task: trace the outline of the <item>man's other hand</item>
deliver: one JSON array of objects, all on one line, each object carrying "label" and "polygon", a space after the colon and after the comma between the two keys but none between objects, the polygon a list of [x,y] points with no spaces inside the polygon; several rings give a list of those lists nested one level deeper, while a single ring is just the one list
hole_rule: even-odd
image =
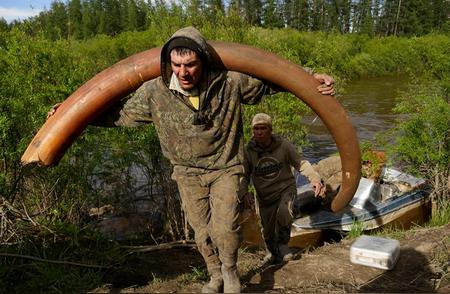
[{"label": "man's other hand", "polygon": [[334,78],[326,74],[318,73],[316,73],[312,76],[321,83],[317,88],[317,89],[321,94],[326,95],[330,95],[334,96],[335,94],[334,84],[335,82]]},{"label": "man's other hand", "polygon": [[322,194],[323,186],[321,182],[311,182],[311,186],[313,187],[314,191],[316,197],[322,197]]},{"label": "man's other hand", "polygon": [[52,107],[47,113],[47,119],[53,115],[60,106],[63,103],[59,102],[61,103],[57,103],[54,105]]}]

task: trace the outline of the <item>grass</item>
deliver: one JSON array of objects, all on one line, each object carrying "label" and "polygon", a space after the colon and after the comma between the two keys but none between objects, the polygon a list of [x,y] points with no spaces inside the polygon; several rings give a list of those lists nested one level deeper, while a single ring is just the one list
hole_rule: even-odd
[{"label": "grass", "polygon": [[202,269],[198,268],[194,266],[191,266],[192,270],[191,272],[181,274],[177,279],[181,284],[188,284],[194,282],[203,281],[207,281],[208,279],[208,273],[206,268]]},{"label": "grass", "polygon": [[[93,270],[94,269],[79,268],[61,265],[52,264],[40,262],[35,262],[25,263],[25,262],[20,265],[16,264],[8,268],[1,267],[0,272],[2,289],[8,289],[24,293],[37,291],[49,293],[60,292],[82,292],[101,283],[102,274],[99,269]],[[13,282],[19,277],[24,282],[18,283]]]},{"label": "grass", "polygon": [[365,231],[364,224],[359,221],[354,221],[351,228],[346,237],[352,239],[359,237],[363,234],[367,234],[386,237],[397,239],[403,239],[407,231],[419,228],[434,227],[442,226],[450,223],[450,204],[439,208],[435,214],[423,225],[416,224],[412,225],[410,229],[405,229],[402,227],[387,225],[383,226],[378,229],[373,230],[369,231]]},{"label": "grass", "polygon": [[446,203],[448,204],[438,207],[437,211],[433,215],[429,222],[429,226],[441,226],[450,223],[450,203]]},{"label": "grass", "polygon": [[433,253],[433,262],[438,265],[443,271],[444,272],[448,274],[450,271],[450,236],[446,236],[440,242],[443,249],[444,250],[438,250],[434,252]]},{"label": "grass", "polygon": [[119,248],[118,244],[91,232],[81,230],[78,234],[59,235],[52,238],[43,234],[30,237],[19,244],[7,246],[1,246],[1,252],[5,254],[0,258],[0,288],[7,292],[13,291],[24,292],[82,292],[101,283],[103,273],[107,268],[124,261],[126,253]]},{"label": "grass", "polygon": [[390,238],[397,239],[401,239],[405,237],[407,230],[402,229],[404,228],[393,226],[385,226],[374,235],[376,235]]},{"label": "grass", "polygon": [[358,237],[362,235],[365,229],[364,223],[360,221],[357,220],[353,220],[351,228],[346,237],[350,239],[353,239]]},{"label": "grass", "polygon": [[159,277],[154,273],[151,273],[152,277],[151,280],[153,284],[155,284],[162,283],[163,281],[163,279]]}]

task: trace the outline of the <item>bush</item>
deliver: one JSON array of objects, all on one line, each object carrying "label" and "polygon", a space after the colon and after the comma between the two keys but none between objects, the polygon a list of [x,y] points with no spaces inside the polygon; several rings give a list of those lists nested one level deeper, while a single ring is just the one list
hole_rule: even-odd
[{"label": "bush", "polygon": [[433,187],[432,197],[442,206],[450,201],[450,188],[448,184],[450,173],[450,105],[447,91],[439,83],[435,82],[424,83],[412,85],[410,90],[405,93],[399,98],[399,102],[395,110],[401,117],[392,132],[392,136],[395,140],[390,147],[390,152],[395,160],[399,160],[407,170],[429,180]]}]

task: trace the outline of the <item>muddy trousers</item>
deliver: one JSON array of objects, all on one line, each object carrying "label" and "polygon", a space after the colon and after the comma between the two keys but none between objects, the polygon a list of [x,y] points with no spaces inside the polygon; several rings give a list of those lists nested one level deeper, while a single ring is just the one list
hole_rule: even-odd
[{"label": "muddy trousers", "polygon": [[287,244],[290,239],[291,228],[293,220],[293,204],[297,191],[295,185],[292,185],[281,192],[278,200],[268,205],[261,204],[261,201],[258,201],[259,215],[261,220],[262,230],[262,234],[266,244],[267,249],[274,255],[278,255],[278,249],[279,245]]},{"label": "muddy trousers", "polygon": [[239,179],[242,175],[241,168],[232,168],[225,170],[206,172],[201,171],[201,170],[176,166],[174,169],[173,178],[177,183],[181,198],[184,212],[190,225],[193,229],[195,234],[195,239],[198,249],[205,261],[207,266],[208,272],[212,275],[220,271],[222,265],[228,268],[236,267],[238,250],[241,241],[239,221],[239,200],[238,187]]}]

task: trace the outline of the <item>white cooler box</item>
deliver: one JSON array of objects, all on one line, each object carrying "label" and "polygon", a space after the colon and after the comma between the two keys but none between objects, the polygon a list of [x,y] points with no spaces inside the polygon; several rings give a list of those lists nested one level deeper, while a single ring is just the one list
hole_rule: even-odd
[{"label": "white cooler box", "polygon": [[378,237],[365,235],[362,235],[353,243],[350,249],[350,258],[352,263],[383,269],[390,270],[395,266],[400,252],[400,244],[398,240]]}]

